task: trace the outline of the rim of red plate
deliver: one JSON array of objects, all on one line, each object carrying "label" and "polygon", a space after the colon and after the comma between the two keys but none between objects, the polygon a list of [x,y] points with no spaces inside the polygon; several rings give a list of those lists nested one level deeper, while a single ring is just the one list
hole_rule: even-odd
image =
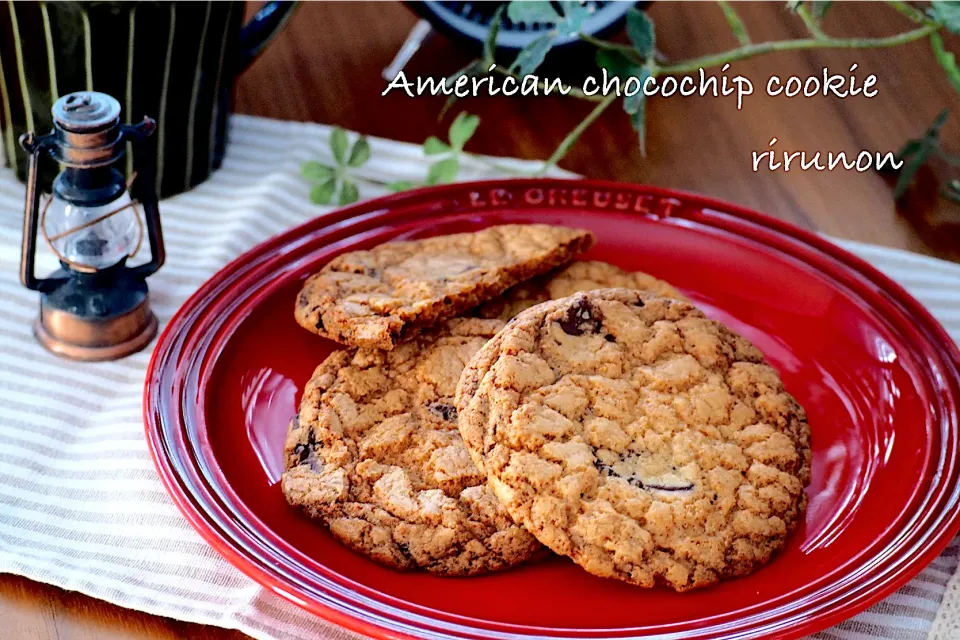
[{"label": "rim of red plate", "polygon": [[[751,614],[749,627],[737,626],[739,619],[721,623],[715,632],[738,632],[750,637],[787,633],[791,638],[826,628],[873,605],[910,580],[938,555],[960,528],[960,467],[956,454],[958,446],[957,422],[959,390],[960,350],[931,314],[902,288],[866,262],[813,233],[755,211],[699,195],[674,190],[594,180],[518,179],[453,184],[386,196],[326,214],[261,243],[228,264],[190,296],[163,330],[151,358],[144,387],[144,416],[148,445],[163,483],[192,526],[229,562],[259,583],[300,606],[342,626],[371,636],[387,638],[442,637],[500,637],[504,631],[481,627],[483,622],[436,613],[433,617],[379,602],[344,584],[317,584],[309,590],[259,553],[269,553],[264,541],[234,522],[234,513],[208,485],[201,460],[196,459],[184,435],[183,385],[216,358],[217,335],[197,336],[197,327],[212,310],[205,304],[228,287],[270,271],[298,248],[298,240],[325,229],[334,234],[365,216],[420,208],[428,219],[431,211],[449,211],[449,202],[465,202],[473,194],[500,189],[588,189],[616,191],[665,199],[709,213],[709,225],[763,243],[789,256],[799,251],[818,256],[838,281],[861,290],[868,284],[881,291],[889,312],[896,312],[910,320],[916,330],[909,343],[927,359],[935,359],[950,375],[942,382],[950,393],[939,393],[945,414],[941,422],[941,437],[945,437],[939,468],[940,485],[932,485],[924,500],[928,515],[939,505],[934,521],[902,533],[899,553],[871,559],[873,574],[848,585],[849,579],[819,602],[804,595],[802,609],[777,608],[778,615],[762,620]],[[165,415],[160,406],[171,397],[179,402],[173,415]],[[671,217],[665,212],[639,214],[660,218]],[[182,371],[182,362],[192,363],[194,371]],[[580,632],[580,637],[596,637],[596,632]],[[544,629],[548,633],[574,630]],[[949,417],[952,430],[942,425]]]}]

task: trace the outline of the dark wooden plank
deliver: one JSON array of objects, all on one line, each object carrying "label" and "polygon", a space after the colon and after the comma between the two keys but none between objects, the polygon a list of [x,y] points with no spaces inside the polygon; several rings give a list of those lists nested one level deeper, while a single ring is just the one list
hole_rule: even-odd
[{"label": "dark wooden plank", "polygon": [[125,640],[146,638],[152,640],[175,640],[189,638],[200,640],[239,640],[248,636],[235,631],[188,623],[125,609],[84,595],[10,575],[0,575],[0,636],[6,640]]}]

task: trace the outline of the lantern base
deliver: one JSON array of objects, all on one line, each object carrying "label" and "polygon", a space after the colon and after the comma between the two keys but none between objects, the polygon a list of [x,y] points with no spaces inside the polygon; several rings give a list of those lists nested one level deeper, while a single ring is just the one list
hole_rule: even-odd
[{"label": "lantern base", "polygon": [[157,333],[158,321],[150,309],[148,288],[145,281],[121,261],[117,265],[92,273],[75,272],[65,266],[51,275],[45,282],[51,283],[40,298],[40,316],[34,325],[34,334],[42,345],[55,354],[69,359],[85,361],[116,360],[145,348]]},{"label": "lantern base", "polygon": [[157,318],[150,309],[149,300],[145,297],[136,306],[126,313],[106,318],[94,318],[79,315],[40,303],[40,317],[33,323],[33,333],[44,348],[53,353],[64,358],[89,362],[121,359],[146,347],[157,334]]},{"label": "lantern base", "polygon": [[87,346],[71,343],[50,334],[45,328],[40,318],[35,321],[33,326],[34,334],[40,344],[49,351],[61,357],[78,361],[107,361],[116,360],[138,352],[148,345],[157,334],[158,322],[155,316],[150,311],[148,323],[139,334],[128,340],[117,344],[98,346]]}]

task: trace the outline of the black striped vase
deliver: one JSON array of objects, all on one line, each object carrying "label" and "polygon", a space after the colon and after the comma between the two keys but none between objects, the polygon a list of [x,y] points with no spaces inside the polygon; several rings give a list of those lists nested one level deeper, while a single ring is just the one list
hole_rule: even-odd
[{"label": "black striped vase", "polygon": [[[226,121],[232,102],[234,80],[285,21],[295,4],[291,2],[270,2],[244,27],[242,2],[92,2],[6,2],[0,9],[0,126],[4,157],[22,181],[26,178],[27,157],[16,142],[20,134],[30,130],[45,133],[52,129],[51,106],[61,95],[80,90],[97,90],[111,95],[120,101],[123,121],[138,121],[147,114],[159,122],[155,142],[157,192],[163,197],[185,191],[206,179],[222,162],[226,140]],[[58,168],[51,162],[44,163],[40,180],[42,187],[48,187]],[[136,167],[137,157],[126,157],[128,174]]]}]

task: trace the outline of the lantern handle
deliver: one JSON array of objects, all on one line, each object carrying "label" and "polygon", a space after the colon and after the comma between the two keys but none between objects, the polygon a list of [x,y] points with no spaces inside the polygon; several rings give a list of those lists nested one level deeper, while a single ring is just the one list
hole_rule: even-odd
[{"label": "lantern handle", "polygon": [[39,137],[33,132],[27,132],[20,137],[19,142],[22,148],[28,153],[29,163],[26,188],[25,209],[21,252],[20,275],[21,283],[30,290],[41,291],[46,289],[48,284],[59,280],[55,278],[38,279],[35,274],[35,259],[37,240],[40,193],[38,187],[39,159],[42,152],[53,147],[55,139],[54,132]]},{"label": "lantern handle", "polygon": [[142,121],[135,125],[121,125],[121,139],[130,141],[138,151],[135,156],[137,161],[137,174],[129,188],[131,197],[139,201],[143,209],[151,255],[150,261],[130,269],[136,276],[145,278],[159,270],[165,262],[165,248],[156,193],[154,186],[154,154],[147,148],[146,141],[156,129],[156,122],[151,118],[145,116]]}]

